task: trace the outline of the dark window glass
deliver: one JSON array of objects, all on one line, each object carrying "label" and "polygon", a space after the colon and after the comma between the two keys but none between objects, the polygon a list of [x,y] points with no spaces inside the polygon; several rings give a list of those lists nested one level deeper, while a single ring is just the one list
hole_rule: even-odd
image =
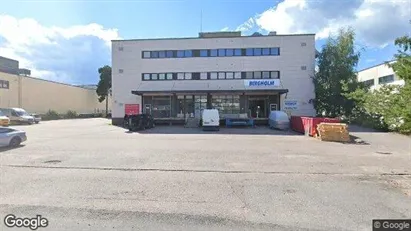
[{"label": "dark window glass", "polygon": [[210,56],[212,57],[216,57],[218,54],[218,50],[214,49],[210,50]]},{"label": "dark window glass", "polygon": [[234,54],[234,50],[232,49],[227,49],[226,52],[226,56],[233,56]]},{"label": "dark window glass", "polygon": [[253,56],[253,48],[247,48],[246,51],[246,56]]},{"label": "dark window glass", "polygon": [[270,55],[275,55],[275,56],[279,55],[279,48],[271,48],[270,51]]},{"label": "dark window glass", "polygon": [[222,57],[225,56],[226,56],[226,50],[224,49],[219,49],[218,52],[218,56]]},{"label": "dark window glass", "polygon": [[387,75],[389,76],[380,77],[378,80],[379,84],[384,84],[394,82],[394,75]]},{"label": "dark window glass", "polygon": [[235,49],[234,51],[234,55],[237,56],[241,56],[242,54],[241,49]]},{"label": "dark window glass", "polygon": [[269,79],[270,77],[270,72],[266,71],[265,70],[262,74],[262,78],[265,79]]},{"label": "dark window glass", "polygon": [[262,54],[265,55],[270,55],[270,49],[268,48],[263,48],[262,50]]},{"label": "dark window glass", "polygon": [[193,57],[200,57],[200,50],[193,50]]},{"label": "dark window glass", "polygon": [[152,51],[151,54],[151,58],[158,58],[158,52],[156,51]]},{"label": "dark window glass", "polygon": [[170,58],[174,57],[173,52],[174,51],[167,51],[166,53],[166,57],[169,58]]},{"label": "dark window glass", "polygon": [[261,56],[262,54],[262,49],[260,48],[255,48],[254,51],[254,56]]},{"label": "dark window glass", "polygon": [[166,56],[166,52],[164,51],[159,51],[159,58],[165,58]]},{"label": "dark window glass", "polygon": [[252,79],[253,77],[253,72],[246,72],[246,79]]},{"label": "dark window glass", "polygon": [[203,57],[208,57],[208,50],[200,50],[200,56]]},{"label": "dark window glass", "polygon": [[194,72],[196,73],[192,73],[192,79],[195,80],[199,80],[200,78],[200,73],[198,72]]},{"label": "dark window glass", "polygon": [[180,50],[178,51],[177,52],[177,57],[179,58],[183,58],[184,56],[184,51]]},{"label": "dark window glass", "polygon": [[374,79],[369,79],[371,80],[367,80],[363,82],[366,87],[370,87],[374,85]]},{"label": "dark window glass", "polygon": [[186,57],[192,57],[193,56],[192,51],[193,50],[185,50],[184,55]]},{"label": "dark window glass", "polygon": [[262,75],[262,72],[258,71],[256,72],[254,72],[254,79],[261,79]]}]

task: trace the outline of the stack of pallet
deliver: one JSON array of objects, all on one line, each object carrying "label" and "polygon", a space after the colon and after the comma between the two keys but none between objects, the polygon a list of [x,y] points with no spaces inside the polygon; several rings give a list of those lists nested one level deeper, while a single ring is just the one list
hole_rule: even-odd
[{"label": "stack of pallet", "polygon": [[317,126],[318,134],[318,138],[322,141],[328,141],[345,142],[349,142],[350,138],[348,130],[348,125],[343,123],[321,123]]}]

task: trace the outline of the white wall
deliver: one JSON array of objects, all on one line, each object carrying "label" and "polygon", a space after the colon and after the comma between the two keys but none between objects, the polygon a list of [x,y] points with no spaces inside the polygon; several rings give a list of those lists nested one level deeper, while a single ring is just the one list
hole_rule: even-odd
[{"label": "white wall", "polygon": [[[113,41],[112,48],[113,105],[113,117],[124,117],[124,104],[131,103],[141,103],[140,97],[131,94],[131,90],[136,90],[142,80],[141,73],[181,72],[243,71],[280,71],[280,76],[283,87],[290,90],[286,98],[300,101],[300,109],[293,113],[297,115],[315,115],[313,104],[308,104],[308,100],[315,98],[314,86],[310,77],[314,75],[315,59],[315,35],[283,36],[278,36],[219,38],[193,39],[135,40]],[[225,57],[204,57],[182,58],[148,59],[142,59],[142,51],[159,50],[209,49],[228,48],[261,48],[264,47],[280,47],[280,56]],[[225,83],[228,89],[233,82],[242,80],[217,80]],[[192,81],[213,81],[211,80],[188,80]],[[306,66],[306,70],[301,70],[301,66]],[[119,74],[119,69],[123,69],[123,73]],[[307,46],[300,46],[303,41]],[[119,47],[123,47],[123,51],[119,51]],[[158,84],[163,84],[159,80]]]},{"label": "white wall", "polygon": [[363,82],[372,79],[374,80],[374,84],[375,85],[370,88],[371,90],[380,88],[381,86],[378,81],[379,78],[384,76],[393,75],[394,75],[394,82],[388,84],[400,85],[404,85],[405,84],[404,80],[400,79],[395,73],[394,70],[387,65],[385,64],[381,64],[376,66],[359,71],[357,75],[358,81]]}]

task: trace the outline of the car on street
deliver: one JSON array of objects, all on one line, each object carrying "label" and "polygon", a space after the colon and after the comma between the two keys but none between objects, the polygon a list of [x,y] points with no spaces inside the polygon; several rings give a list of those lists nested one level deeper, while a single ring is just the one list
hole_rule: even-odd
[{"label": "car on street", "polygon": [[0,111],[0,126],[9,126],[10,122],[10,120],[4,113]]},{"label": "car on street", "polygon": [[30,115],[34,118],[34,121],[37,125],[41,120],[42,119],[40,115],[35,113],[31,113]]},{"label": "car on street", "polygon": [[16,147],[20,145],[23,142],[27,140],[26,132],[24,131],[13,128],[7,127],[0,127],[0,147],[8,147],[6,146],[12,147]]}]

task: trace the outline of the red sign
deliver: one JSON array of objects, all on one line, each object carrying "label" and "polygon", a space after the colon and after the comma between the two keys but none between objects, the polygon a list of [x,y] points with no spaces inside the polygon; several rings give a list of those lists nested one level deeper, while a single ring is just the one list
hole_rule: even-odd
[{"label": "red sign", "polygon": [[135,115],[140,113],[139,108],[140,110],[139,104],[125,104],[125,114],[128,115]]}]

